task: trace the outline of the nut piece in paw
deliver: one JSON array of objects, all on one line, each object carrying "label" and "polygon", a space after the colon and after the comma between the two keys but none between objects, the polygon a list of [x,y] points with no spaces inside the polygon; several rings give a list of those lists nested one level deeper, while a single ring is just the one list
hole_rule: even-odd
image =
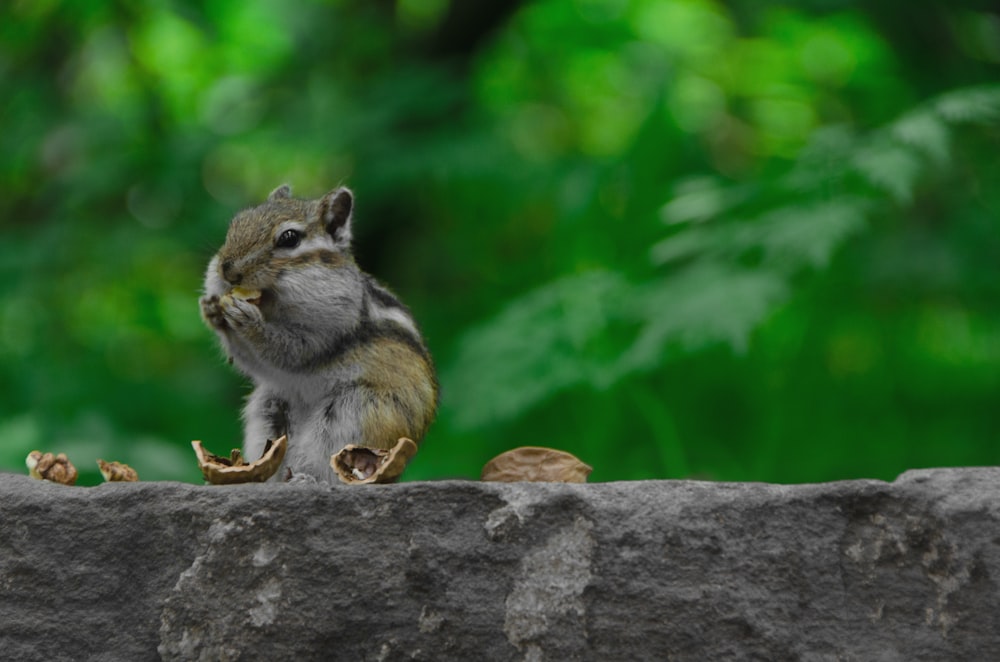
[{"label": "nut piece in paw", "polygon": [[349,445],[331,457],[331,465],[342,482],[350,484],[393,483],[400,477],[409,461],[417,453],[417,445],[413,440],[402,437],[392,449],[377,449],[354,445]]},{"label": "nut piece in paw", "polygon": [[239,449],[233,449],[229,457],[218,456],[210,453],[203,448],[200,441],[192,441],[192,445],[205,480],[212,484],[230,484],[265,481],[275,474],[282,463],[287,446],[287,436],[283,436],[274,441],[268,441],[260,459],[251,463],[245,462]]},{"label": "nut piece in paw", "polygon": [[97,461],[100,471],[106,482],[134,482],[138,481],[138,476],[136,471],[128,465],[120,462],[107,462],[99,458]]},{"label": "nut piece in paw", "polygon": [[26,457],[26,465],[32,477],[66,485],[75,485],[78,473],[75,467],[70,463],[65,454],[61,453],[57,455],[50,453],[43,453],[35,449]]},{"label": "nut piece in paw", "polygon": [[481,477],[482,481],[516,482],[564,482],[585,483],[593,468],[584,463],[570,453],[554,449],[539,447],[520,447],[501,454],[494,458],[485,465]]},{"label": "nut piece in paw", "polygon": [[255,289],[251,289],[240,287],[234,287],[231,291],[231,296],[235,299],[245,301],[254,305],[259,305],[261,300],[262,295],[261,290]]}]

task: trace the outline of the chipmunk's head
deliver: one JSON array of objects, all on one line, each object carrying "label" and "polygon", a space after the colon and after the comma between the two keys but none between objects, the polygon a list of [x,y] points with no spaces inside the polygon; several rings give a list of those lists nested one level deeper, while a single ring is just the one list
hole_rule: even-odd
[{"label": "chipmunk's head", "polygon": [[307,201],[291,198],[291,186],[283,185],[273,190],[263,204],[241,211],[232,221],[223,246],[216,256],[210,268],[215,270],[223,289],[241,288],[251,290],[267,290],[274,287],[284,275],[312,264],[333,268],[354,264],[351,252],[351,225],[354,202],[352,191],[343,187],[332,190],[320,199]]}]

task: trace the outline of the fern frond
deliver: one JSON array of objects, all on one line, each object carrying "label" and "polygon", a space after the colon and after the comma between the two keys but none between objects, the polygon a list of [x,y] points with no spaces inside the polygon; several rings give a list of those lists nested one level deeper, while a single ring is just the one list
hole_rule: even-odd
[{"label": "fern frond", "polygon": [[718,264],[697,266],[675,277],[667,277],[636,288],[630,293],[625,302],[629,314],[643,324],[634,340],[622,354],[613,369],[614,378],[619,379],[631,373],[650,370],[661,364],[665,355],[671,348],[681,351],[693,351],[718,342],[726,343],[740,351],[746,346],[748,335],[771,309],[786,297],[788,289],[784,279],[778,275],[764,270],[751,271],[735,269]]},{"label": "fern frond", "polygon": [[992,123],[1000,121],[1000,85],[990,85],[956,90],[942,95],[932,104],[934,109],[941,118],[951,123]]},{"label": "fern frond", "polygon": [[889,134],[900,144],[917,149],[937,164],[942,165],[947,161],[950,154],[950,135],[945,122],[936,113],[921,109],[903,117],[889,127]]},{"label": "fern frond", "polygon": [[722,342],[738,350],[746,345],[750,333],[789,295],[794,277],[805,270],[826,268],[835,252],[852,236],[863,230],[874,208],[909,203],[921,178],[951,158],[951,130],[958,124],[1000,122],[1000,85],[952,91],[911,111],[881,129],[862,136],[843,126],[821,128],[786,174],[768,187],[727,186],[714,177],[693,177],[679,184],[659,215],[672,234],[651,246],[648,258],[663,274],[638,284],[613,271],[595,271],[562,278],[509,303],[496,317],[466,332],[444,380],[454,425],[468,429],[516,416],[561,390],[584,384],[600,390],[632,374],[660,368],[676,352],[688,352]]},{"label": "fern frond", "polygon": [[516,415],[546,397],[576,383],[587,381],[602,368],[591,354],[591,349],[599,341],[612,319],[619,317],[621,303],[628,295],[631,287],[620,274],[604,271],[594,271],[562,278],[508,304],[495,318],[465,333],[450,368],[441,376],[448,392],[448,404],[454,411],[453,420],[458,428],[472,428]]},{"label": "fern frond", "polygon": [[897,203],[905,203],[910,201],[915,184],[922,171],[922,163],[917,154],[911,149],[898,145],[877,143],[857,151],[852,160],[852,165],[873,186],[891,195]]}]

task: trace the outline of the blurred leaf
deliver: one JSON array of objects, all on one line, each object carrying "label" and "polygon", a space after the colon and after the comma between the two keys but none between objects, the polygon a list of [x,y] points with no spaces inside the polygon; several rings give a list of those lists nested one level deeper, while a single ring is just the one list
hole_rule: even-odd
[{"label": "blurred leaf", "polygon": [[609,366],[591,352],[604,340],[603,333],[612,319],[620,316],[622,300],[630,294],[630,286],[621,276],[610,272],[590,272],[558,280],[508,304],[501,313],[487,324],[470,330],[462,337],[450,370],[441,377],[448,394],[444,404],[453,411],[454,424],[466,429],[514,416],[551,394],[582,381],[601,380]]},{"label": "blurred leaf", "polygon": [[950,152],[949,140],[950,136],[946,125],[933,113],[922,108],[916,112],[904,116],[891,127],[891,135],[901,143],[919,149],[939,164],[944,164]]},{"label": "blurred leaf", "polygon": [[904,203],[909,201],[916,181],[921,171],[921,164],[918,156],[909,149],[888,145],[876,144],[859,150],[855,155],[852,165],[873,185],[890,194],[897,202]]},{"label": "blurred leaf", "polygon": [[714,343],[724,343],[738,351],[745,351],[749,334],[787,294],[786,285],[780,276],[764,271],[731,270],[720,265],[705,265],[692,268],[672,277],[664,278],[640,287],[626,302],[630,315],[644,322],[633,342],[621,354],[615,368],[616,377],[621,378],[633,372],[653,369],[670,357],[668,350],[685,353],[700,350]]},{"label": "blurred leaf", "polygon": [[1000,120],[1000,85],[986,86],[955,90],[941,96],[934,105],[938,114],[947,121],[957,123],[972,123],[976,122],[991,123]]}]

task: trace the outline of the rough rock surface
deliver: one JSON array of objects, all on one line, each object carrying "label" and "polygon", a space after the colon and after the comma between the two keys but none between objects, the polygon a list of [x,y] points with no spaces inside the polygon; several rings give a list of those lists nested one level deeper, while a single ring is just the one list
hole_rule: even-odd
[{"label": "rough rock surface", "polygon": [[439,482],[357,487],[290,484],[208,487],[170,483],[124,483],[85,488],[60,486],[9,474],[0,475],[0,658],[15,660],[293,660],[964,660],[992,659],[1000,649],[1000,469],[929,469],[907,473],[894,483],[859,481],[797,486],[668,481],[576,485]]}]

